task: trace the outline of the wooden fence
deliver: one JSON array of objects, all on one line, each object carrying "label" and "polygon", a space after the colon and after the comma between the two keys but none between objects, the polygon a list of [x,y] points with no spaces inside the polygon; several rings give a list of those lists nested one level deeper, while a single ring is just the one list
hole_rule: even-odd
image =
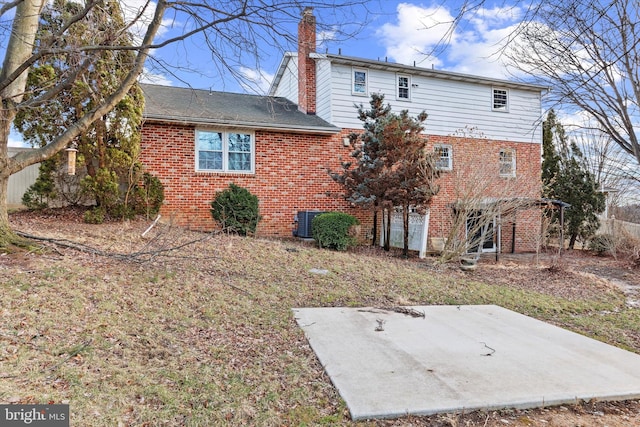
[{"label": "wooden fence", "polygon": [[640,239],[640,224],[634,223],[618,220],[614,218],[608,218],[610,219],[601,220],[601,225],[598,234],[610,234],[617,237],[621,233],[625,233]]}]

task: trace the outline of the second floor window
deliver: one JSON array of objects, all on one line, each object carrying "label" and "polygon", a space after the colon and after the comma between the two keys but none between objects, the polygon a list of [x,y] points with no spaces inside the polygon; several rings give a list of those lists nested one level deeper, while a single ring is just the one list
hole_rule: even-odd
[{"label": "second floor window", "polygon": [[445,145],[439,144],[434,147],[436,165],[436,169],[441,170],[452,170],[452,147],[449,145]]},{"label": "second floor window", "polygon": [[200,130],[196,132],[196,167],[198,171],[232,172],[247,173],[253,172],[254,166],[254,150],[253,135],[245,132]]},{"label": "second floor window", "polygon": [[511,149],[501,149],[499,156],[499,173],[501,177],[516,177],[516,159],[515,150]]},{"label": "second floor window", "polygon": [[508,111],[508,91],[505,89],[495,89],[494,87],[493,91],[492,108],[495,111]]},{"label": "second floor window", "polygon": [[360,69],[353,69],[353,76],[352,93],[358,95],[367,95],[367,71]]},{"label": "second floor window", "polygon": [[397,98],[401,100],[410,100],[410,80],[409,76],[401,75],[397,75]]}]

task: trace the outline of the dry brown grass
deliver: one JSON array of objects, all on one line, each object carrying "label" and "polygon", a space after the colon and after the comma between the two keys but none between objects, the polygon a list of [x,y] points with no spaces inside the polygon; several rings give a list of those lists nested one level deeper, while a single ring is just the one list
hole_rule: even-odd
[{"label": "dry brown grass", "polygon": [[[637,312],[626,307],[623,294],[593,278],[582,276],[583,286],[595,286],[602,292],[558,294],[504,283],[487,283],[480,272],[470,276],[436,264],[400,259],[363,248],[345,254],[318,249],[309,244],[194,233],[160,224],[145,239],[140,236],[149,223],[89,225],[71,217],[51,213],[48,217],[19,214],[12,216],[13,226],[26,233],[85,245],[82,251],[42,241],[42,251],[0,256],[0,403],[70,403],[73,426],[351,425],[345,406],[330,383],[293,318],[291,308],[306,306],[367,306],[492,303],[568,327],[638,352],[640,347],[631,330],[640,328]],[[497,425],[526,416],[534,420],[563,415],[561,410],[481,413],[371,422],[375,425]],[[564,410],[584,422],[584,404]],[[328,274],[312,274],[313,269],[328,269]]]}]

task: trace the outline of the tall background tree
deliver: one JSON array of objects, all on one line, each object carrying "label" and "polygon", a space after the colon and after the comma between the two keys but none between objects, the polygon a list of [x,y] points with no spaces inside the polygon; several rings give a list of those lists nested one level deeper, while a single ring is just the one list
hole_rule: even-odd
[{"label": "tall background tree", "polygon": [[[59,43],[68,46],[85,45],[92,42],[93,35],[101,31],[110,39],[112,44],[124,48],[96,52],[97,61],[93,66],[80,71],[71,85],[63,90],[51,101],[18,112],[14,124],[31,146],[44,147],[57,137],[76,120],[105,101],[105,94],[111,93],[133,66],[135,55],[133,51],[123,49],[132,45],[131,34],[121,31],[125,23],[119,3],[113,0],[106,0],[85,15],[87,22],[85,26],[71,28]],[[144,103],[143,95],[138,85],[134,84],[124,98],[117,103],[113,110],[93,122],[85,132],[74,139],[73,144],[79,153],[83,176],[81,188],[88,193],[102,215],[121,216],[130,216],[134,211],[127,196],[142,174],[142,166],[137,160],[140,149],[140,128]],[[63,50],[50,55],[46,55],[36,61],[30,70],[24,100],[36,99],[45,91],[48,83],[56,81],[78,62],[77,54],[71,50]],[[60,32],[62,24],[82,10],[81,4],[60,0],[45,5],[35,43],[45,42],[52,35]],[[46,161],[64,165],[65,159],[60,162],[51,159]],[[56,175],[48,174],[53,182]]]},{"label": "tall background tree", "polygon": [[372,209],[374,217],[374,226],[373,235],[377,235],[377,214],[382,211],[385,227],[384,250],[390,250],[390,236],[391,218],[395,209],[399,207],[403,216],[403,254],[408,256],[409,234],[409,218],[410,208],[423,214],[431,199],[439,190],[436,181],[439,175],[433,154],[426,151],[426,139],[422,134],[427,115],[424,111],[416,117],[410,117],[407,110],[396,113],[392,112],[390,106],[384,104],[384,95],[375,93],[371,97],[369,111],[362,106],[358,106],[358,116],[363,123],[364,133],[351,135],[351,144],[354,149],[351,154],[353,161],[342,162],[342,171],[337,172],[329,171],[332,178],[343,186],[345,199],[361,207]]},{"label": "tall background tree", "polygon": [[[10,176],[28,166],[51,158],[85,133],[95,121],[107,115],[126,97],[144,69],[151,52],[156,52],[168,45],[182,43],[197,36],[201,48],[206,45],[212,58],[211,63],[237,77],[242,66],[258,69],[263,53],[260,47],[264,43],[284,47],[294,44],[294,28],[304,7],[313,7],[320,11],[325,10],[331,18],[330,26],[319,21],[320,29],[329,29],[340,38],[350,36],[341,30],[343,22],[356,22],[364,26],[368,21],[366,0],[301,1],[293,0],[275,0],[271,2],[256,0],[230,0],[223,3],[207,0],[200,2],[159,0],[155,2],[143,2],[138,9],[128,8],[128,16],[119,28],[91,24],[92,11],[106,7],[103,1],[91,0],[81,3],[82,7],[66,16],[57,16],[60,20],[48,36],[35,40],[42,23],[41,15],[47,3],[43,0],[4,2],[0,6],[0,18],[10,23],[10,27],[1,27],[0,50],[4,52],[0,74],[0,194],[0,248],[19,240],[10,228],[7,209],[7,184]],[[62,93],[69,90],[84,71],[96,67],[102,60],[101,52],[134,51],[130,68],[100,94],[98,99],[86,98],[80,104],[96,103],[90,109],[84,110],[71,124],[63,120],[60,132],[43,146],[33,151],[24,151],[9,158],[7,149],[12,123],[19,112],[48,104]],[[43,82],[38,89],[30,87],[35,96],[26,96],[29,71],[35,65],[42,67],[43,58],[53,58],[65,51],[69,58],[75,58],[75,62],[67,64],[65,71]],[[135,30],[131,46],[119,45],[113,35]],[[168,71],[183,64],[171,64],[159,59],[148,64]],[[76,40],[77,44],[67,44],[65,40],[70,34],[85,34],[87,42]],[[161,28],[170,28],[170,34],[164,37],[157,36]],[[175,21],[188,22],[190,25],[170,25]]]},{"label": "tall background tree", "polygon": [[[571,205],[565,212],[564,224],[565,228],[565,235],[569,237],[568,249],[573,249],[578,238],[585,241],[592,237],[599,226],[598,214],[604,211],[605,205],[605,196],[599,189],[599,185],[590,169],[584,156],[575,142],[569,140],[563,126],[557,119],[555,113],[552,109],[548,114],[543,126],[543,158],[542,169],[543,195],[548,198],[560,200]],[[556,212],[550,212],[554,225],[559,226]]]}]

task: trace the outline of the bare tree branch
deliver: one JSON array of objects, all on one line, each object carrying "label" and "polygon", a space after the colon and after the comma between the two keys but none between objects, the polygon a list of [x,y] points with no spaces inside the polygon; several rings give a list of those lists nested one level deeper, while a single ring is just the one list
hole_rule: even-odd
[{"label": "bare tree branch", "polygon": [[640,142],[636,131],[640,118],[640,81],[638,71],[640,67],[640,34],[637,29],[638,3],[630,0],[603,3],[591,0],[572,0],[567,2],[545,4],[537,13],[536,20],[527,23],[506,54],[511,66],[529,75],[535,82],[553,88],[547,99],[558,106],[577,112],[585,112],[598,123],[599,128],[606,133],[626,152],[640,164]]}]

